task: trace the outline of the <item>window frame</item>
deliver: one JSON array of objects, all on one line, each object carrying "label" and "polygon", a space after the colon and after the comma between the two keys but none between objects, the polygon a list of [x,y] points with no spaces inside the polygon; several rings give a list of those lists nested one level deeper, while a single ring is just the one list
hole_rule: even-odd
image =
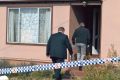
[{"label": "window frame", "polygon": [[[9,13],[10,9],[18,9],[20,13],[20,9],[23,8],[23,9],[26,8],[30,8],[43,9],[48,9],[49,8],[50,10],[50,36],[52,33],[52,7],[48,6],[50,7],[16,7],[17,8],[13,7],[8,7],[7,10],[7,25],[6,23],[7,27],[6,32],[6,39],[7,37],[6,42],[8,44],[21,45],[47,45],[47,41],[46,43],[31,43],[17,42],[10,42],[9,39]],[[19,14],[18,14],[19,16],[21,15]],[[39,10],[38,11],[39,13]],[[39,35],[38,36],[39,38]]]}]

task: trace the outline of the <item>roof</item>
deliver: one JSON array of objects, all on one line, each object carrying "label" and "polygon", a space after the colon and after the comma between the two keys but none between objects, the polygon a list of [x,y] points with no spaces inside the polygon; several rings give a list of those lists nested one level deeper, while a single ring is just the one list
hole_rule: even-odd
[{"label": "roof", "polygon": [[4,3],[15,2],[76,2],[89,1],[102,1],[100,0],[0,0],[0,3]]},{"label": "roof", "polygon": [[64,4],[77,5],[84,5],[83,1],[86,1],[87,3],[87,5],[101,5],[102,4],[102,0],[0,0],[0,5],[5,4],[21,4],[22,3],[29,4],[33,3],[38,4],[38,3],[45,4],[55,4],[53,3],[58,4]]}]

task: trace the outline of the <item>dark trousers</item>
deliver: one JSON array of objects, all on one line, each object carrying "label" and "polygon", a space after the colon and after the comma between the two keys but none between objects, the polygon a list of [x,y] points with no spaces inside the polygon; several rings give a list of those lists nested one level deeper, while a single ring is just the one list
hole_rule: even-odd
[{"label": "dark trousers", "polygon": [[[58,69],[54,69],[55,76],[56,80],[61,80],[61,69],[60,68]],[[53,57],[51,58],[53,63],[59,63],[64,62],[64,59],[62,58]]]}]

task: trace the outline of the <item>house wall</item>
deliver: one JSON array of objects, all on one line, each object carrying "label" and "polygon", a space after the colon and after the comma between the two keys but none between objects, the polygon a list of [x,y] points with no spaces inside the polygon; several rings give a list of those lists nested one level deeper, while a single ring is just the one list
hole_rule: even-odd
[{"label": "house wall", "polygon": [[58,27],[64,27],[65,29],[65,34],[69,35],[69,26],[70,12],[70,6],[68,6],[70,5],[66,6],[62,5],[64,6],[60,5],[58,6],[56,5],[54,6],[53,7],[53,26],[52,33],[56,33],[58,31]]},{"label": "house wall", "polygon": [[[7,58],[13,58],[26,59],[30,59],[44,61],[49,61],[51,60],[47,57],[46,56],[46,46],[44,45],[22,45],[12,44],[8,44],[6,43],[7,23],[7,7],[5,6],[0,6],[0,20],[1,18],[0,23],[0,37],[1,35],[0,42],[0,57]],[[59,5],[61,6],[54,5],[52,11],[53,9],[52,16],[52,33],[53,33],[57,32],[57,28],[60,26],[61,26],[65,27],[66,31],[66,34],[69,34],[69,20],[70,6],[63,6]]]},{"label": "house wall", "polygon": [[72,36],[74,31],[77,27],[79,25],[77,19],[75,15],[75,10],[74,12],[73,7],[71,7],[70,10],[70,31],[69,36],[70,34],[70,39],[72,39]]},{"label": "house wall", "polygon": [[[113,44],[115,49],[119,55],[120,49],[120,39],[119,35],[120,31],[120,13],[119,8],[120,10],[119,2],[120,4],[120,0],[103,0],[102,8],[101,25],[101,57],[107,57],[107,55],[109,51],[110,48],[111,50],[111,44]],[[5,6],[0,6],[0,29],[1,27],[0,32],[0,57],[14,58],[31,59],[37,59],[43,61],[47,61],[51,59],[47,58],[45,54],[46,50],[46,46],[36,45],[22,45],[6,44],[6,40],[7,20],[7,7]],[[57,32],[57,28],[61,26],[65,27],[65,33],[69,35],[70,39],[71,39],[71,34],[72,36],[74,29],[78,27],[75,27],[78,23],[72,8],[71,9],[69,5],[53,5],[52,10],[52,33],[56,33]],[[30,4],[29,6],[31,6]]]},{"label": "house wall", "polygon": [[107,57],[108,50],[111,49],[111,44],[115,45],[114,46],[114,48],[117,52],[119,56],[120,54],[119,55],[120,50],[120,36],[119,38],[120,30],[120,9],[119,11],[120,7],[120,0],[103,0],[102,9],[102,19],[101,34],[101,57]]}]

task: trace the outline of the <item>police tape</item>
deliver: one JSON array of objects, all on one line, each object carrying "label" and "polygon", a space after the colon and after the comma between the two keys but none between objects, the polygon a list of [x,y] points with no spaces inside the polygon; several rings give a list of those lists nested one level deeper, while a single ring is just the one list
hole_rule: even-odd
[{"label": "police tape", "polygon": [[68,62],[56,63],[46,64],[38,65],[26,66],[18,67],[4,68],[0,69],[0,74],[6,74],[19,73],[23,73],[37,71],[49,70],[53,69],[64,68],[75,67],[82,66],[91,65],[102,64],[108,62],[119,62],[120,61],[120,57],[115,57],[111,58],[101,59],[100,58],[88,60],[84,60],[74,61]]}]

